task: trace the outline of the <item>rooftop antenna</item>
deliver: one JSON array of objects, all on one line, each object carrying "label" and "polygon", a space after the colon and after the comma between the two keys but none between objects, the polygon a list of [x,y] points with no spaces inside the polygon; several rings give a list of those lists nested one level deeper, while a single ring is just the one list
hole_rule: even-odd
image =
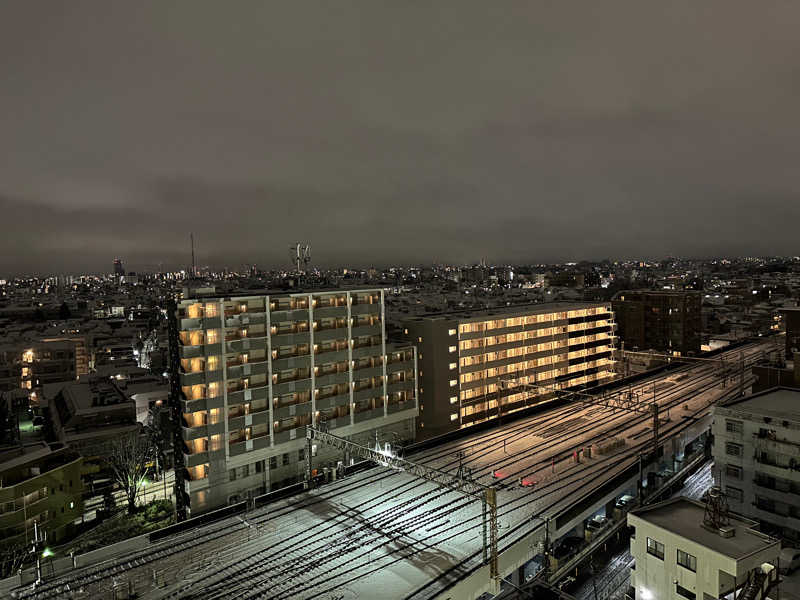
[{"label": "rooftop antenna", "polygon": [[193,233],[190,233],[191,252],[192,262],[191,276],[196,277],[195,255],[194,244]]},{"label": "rooftop antenna", "polygon": [[311,260],[311,244],[304,244],[300,242],[297,242],[289,248],[290,258],[295,267],[296,273],[301,274],[306,271]]},{"label": "rooftop antenna", "polygon": [[716,530],[718,530],[730,524],[727,502],[725,496],[721,491],[720,487],[714,486],[709,489],[707,502],[705,508],[703,523],[706,527]]}]

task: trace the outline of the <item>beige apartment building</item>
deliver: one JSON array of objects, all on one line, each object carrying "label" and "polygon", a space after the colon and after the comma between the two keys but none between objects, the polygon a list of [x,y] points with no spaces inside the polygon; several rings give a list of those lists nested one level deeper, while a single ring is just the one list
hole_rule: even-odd
[{"label": "beige apartment building", "polygon": [[[416,393],[416,358],[414,346],[394,347],[386,342],[384,295],[381,289],[321,291],[228,297],[201,297],[180,301],[177,310],[180,380],[184,462],[188,472],[186,487],[193,515],[303,480],[306,454],[305,427],[311,424],[324,424],[332,433],[363,443],[413,441],[418,407]],[[327,448],[314,446],[312,466],[320,469],[348,459]]]},{"label": "beige apartment building", "polygon": [[403,322],[404,339],[417,346],[419,359],[420,416],[418,423],[418,438],[428,438],[464,428],[517,411],[554,397],[558,390],[569,390],[596,385],[614,378],[615,321],[610,302],[596,303],[550,303],[484,311],[459,311],[411,318]]}]

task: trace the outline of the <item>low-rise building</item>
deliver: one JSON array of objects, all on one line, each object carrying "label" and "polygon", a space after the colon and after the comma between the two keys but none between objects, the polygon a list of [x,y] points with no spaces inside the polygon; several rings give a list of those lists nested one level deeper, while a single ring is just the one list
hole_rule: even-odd
[{"label": "low-rise building", "polygon": [[712,431],[714,440],[712,452],[715,460],[714,477],[725,493],[731,510],[755,519],[761,523],[763,530],[800,543],[800,433],[800,389],[774,388],[751,396],[734,400],[714,407]]},{"label": "low-rise building", "polygon": [[81,477],[82,457],[62,444],[41,444],[13,448],[0,451],[0,546],[8,544],[26,544],[32,540],[35,522],[46,531],[48,543],[57,543],[70,534],[73,521],[81,516],[83,508],[82,495],[83,489]]},{"label": "low-rise building", "polygon": [[631,553],[635,561],[632,569],[629,595],[638,600],[672,600],[680,597],[689,600],[709,600],[727,597],[735,592],[734,598],[748,590],[751,595],[741,596],[753,600],[764,597],[764,592],[776,579],[781,542],[756,530],[758,523],[739,516],[721,513],[716,521],[708,518],[706,504],[681,497],[631,511],[626,517],[631,531]]}]

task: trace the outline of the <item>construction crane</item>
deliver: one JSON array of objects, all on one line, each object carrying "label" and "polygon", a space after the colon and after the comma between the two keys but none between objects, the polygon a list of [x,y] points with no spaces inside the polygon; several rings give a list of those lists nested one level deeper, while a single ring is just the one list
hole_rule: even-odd
[{"label": "construction crane", "polygon": [[495,488],[483,485],[463,476],[463,469],[457,475],[409,461],[395,456],[386,450],[374,449],[358,444],[313,426],[306,426],[306,453],[307,478],[310,486],[312,482],[311,458],[312,454],[312,441],[318,441],[354,456],[391,468],[400,470],[435,484],[444,489],[465,495],[482,502],[483,536],[483,564],[489,563],[490,577],[499,591],[499,576],[497,544],[498,540],[497,503]]},{"label": "construction crane", "polygon": [[306,271],[311,260],[311,245],[298,242],[289,247],[289,251],[290,259],[295,267],[297,273],[301,274]]}]

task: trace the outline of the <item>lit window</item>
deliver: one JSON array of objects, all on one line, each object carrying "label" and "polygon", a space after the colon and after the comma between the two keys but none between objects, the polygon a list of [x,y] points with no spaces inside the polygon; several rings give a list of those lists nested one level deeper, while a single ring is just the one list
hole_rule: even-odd
[{"label": "lit window", "polygon": [[452,353],[457,351],[457,346],[449,346],[448,352]]},{"label": "lit window", "polygon": [[449,383],[450,387],[454,387],[456,386],[458,382],[456,379],[451,379]]},{"label": "lit window", "polygon": [[422,343],[423,339],[422,336],[419,336],[418,338],[418,342],[421,343]]},{"label": "lit window", "polygon": [[452,370],[456,369],[458,365],[456,362],[454,362],[449,364],[449,369]]},{"label": "lit window", "polygon": [[456,329],[449,329],[447,334],[451,336],[456,335],[457,331]]},{"label": "lit window", "polygon": [[458,418],[458,414],[456,413],[452,413],[450,416],[450,420],[453,421],[457,420]]},{"label": "lit window", "polygon": [[458,399],[458,397],[457,396],[454,396],[450,397],[450,403],[453,404],[457,403]]},{"label": "lit window", "polygon": [[408,335],[409,332],[407,328],[405,328],[404,331],[404,335]]}]

